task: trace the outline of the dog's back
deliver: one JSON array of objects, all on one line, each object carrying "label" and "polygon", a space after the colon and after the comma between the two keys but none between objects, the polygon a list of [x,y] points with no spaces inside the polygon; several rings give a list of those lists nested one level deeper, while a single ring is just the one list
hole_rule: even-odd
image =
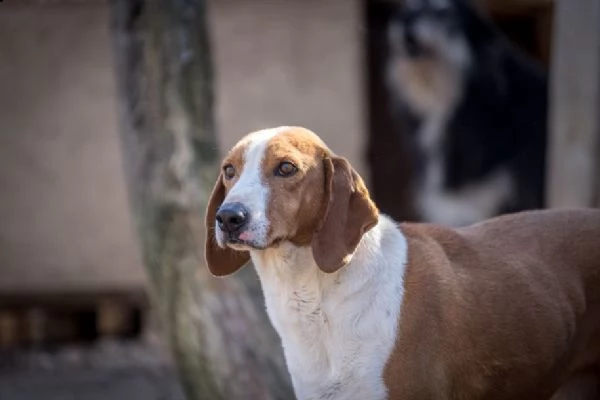
[{"label": "dog's back", "polygon": [[[445,393],[469,393],[469,399],[529,399],[547,398],[559,388],[571,386],[568,390],[579,390],[583,384],[594,385],[599,382],[600,354],[600,210],[528,211],[501,217],[468,227],[456,230],[425,224],[404,224],[400,227],[407,236],[410,250],[406,285],[416,285],[425,281],[431,284],[419,289],[419,297],[406,297],[403,307],[414,311],[403,315],[403,325],[419,329],[402,331],[397,352],[414,364],[405,369],[411,375],[429,367],[415,365],[414,360],[428,361],[441,353],[444,367],[432,370],[430,387]],[[416,343],[420,343],[418,350],[403,347],[401,343]],[[398,383],[398,394],[412,386]],[[418,375],[405,380],[413,381],[422,388]],[[497,385],[509,381],[510,385]]]},{"label": "dog's back", "polygon": [[[478,244],[484,249],[501,252],[503,248],[511,248],[511,252],[523,260],[534,258],[541,263],[547,262],[542,268],[551,268],[560,278],[566,278],[566,274],[574,272],[581,275],[582,280],[594,286],[596,290],[586,290],[587,296],[593,296],[600,302],[600,209],[564,209],[523,212],[499,217],[467,227],[456,230]],[[504,256],[510,257],[511,253]]]}]

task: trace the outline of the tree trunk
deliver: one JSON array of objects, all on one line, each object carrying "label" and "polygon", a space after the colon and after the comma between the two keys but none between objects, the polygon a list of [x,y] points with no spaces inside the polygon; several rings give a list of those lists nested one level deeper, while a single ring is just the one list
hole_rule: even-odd
[{"label": "tree trunk", "polygon": [[280,343],[265,315],[262,297],[253,270],[248,268],[232,278],[218,279],[210,276],[204,263],[203,250],[204,231],[203,215],[207,200],[217,175],[219,158],[213,122],[212,75],[203,0],[112,0],[112,25],[120,97],[123,152],[132,208],[151,287],[152,298],[165,328],[184,387],[190,399],[293,399],[288,374],[281,354]]}]

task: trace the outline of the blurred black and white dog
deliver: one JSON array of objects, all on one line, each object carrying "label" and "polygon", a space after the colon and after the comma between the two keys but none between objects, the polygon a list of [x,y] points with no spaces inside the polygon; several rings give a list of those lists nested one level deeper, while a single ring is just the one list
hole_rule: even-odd
[{"label": "blurred black and white dog", "polygon": [[391,19],[388,32],[390,49],[388,68],[388,84],[397,100],[395,113],[405,125],[405,129],[413,132],[419,160],[416,206],[423,220],[457,226],[471,223],[505,212],[544,207],[547,95],[547,77],[544,69],[508,43],[501,33],[467,0],[404,0]]}]

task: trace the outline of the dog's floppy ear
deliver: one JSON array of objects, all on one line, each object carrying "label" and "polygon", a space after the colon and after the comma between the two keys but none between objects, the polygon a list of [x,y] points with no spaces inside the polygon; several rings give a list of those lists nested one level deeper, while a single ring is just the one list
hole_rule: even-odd
[{"label": "dog's floppy ear", "polygon": [[229,248],[221,248],[216,241],[215,232],[216,212],[223,201],[225,196],[225,188],[222,182],[222,173],[218,178],[208,203],[205,219],[206,234],[205,247],[205,256],[208,267],[211,273],[216,276],[223,276],[231,274],[238,270],[249,261],[250,257],[248,251],[236,251]]},{"label": "dog's floppy ear", "polygon": [[325,184],[325,211],[321,224],[313,236],[312,245],[313,256],[318,266],[325,272],[331,273],[336,271],[349,262],[364,233],[374,226],[378,220],[378,210],[370,198],[368,191],[361,178],[353,169],[346,159],[340,157],[324,158]]}]

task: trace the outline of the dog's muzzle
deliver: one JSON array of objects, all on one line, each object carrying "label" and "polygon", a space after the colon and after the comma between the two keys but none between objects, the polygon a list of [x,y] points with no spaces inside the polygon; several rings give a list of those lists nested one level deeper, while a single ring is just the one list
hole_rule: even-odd
[{"label": "dog's muzzle", "polygon": [[228,239],[234,241],[238,239],[238,236],[247,225],[250,219],[250,214],[247,208],[242,203],[226,203],[219,208],[216,214],[216,220],[219,228],[225,235]]}]

